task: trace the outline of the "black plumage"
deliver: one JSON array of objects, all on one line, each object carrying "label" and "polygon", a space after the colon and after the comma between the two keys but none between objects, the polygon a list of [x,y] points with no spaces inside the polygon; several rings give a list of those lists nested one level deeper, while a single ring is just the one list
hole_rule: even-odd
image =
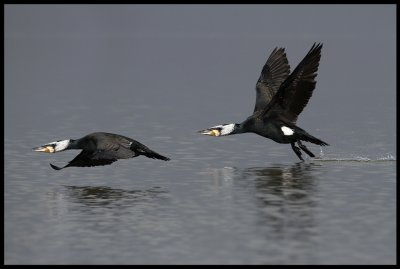
[{"label": "black plumage", "polygon": [[290,69],[284,48],[275,48],[264,65],[256,85],[256,102],[253,114],[240,124],[226,124],[220,125],[199,131],[200,133],[213,136],[220,136],[251,132],[273,140],[278,143],[290,143],[297,156],[302,160],[300,149],[310,156],[316,157],[301,141],[305,141],[324,146],[329,144],[311,135],[296,125],[297,118],[307,104],[312,95],[316,85],[315,77],[316,79],[321,54],[322,44],[314,44],[301,62],[297,66],[291,74]]},{"label": "black plumage", "polygon": [[[68,167],[87,167],[108,165],[120,159],[126,159],[136,157],[142,155],[151,158],[167,161],[171,159],[161,155],[135,140],[128,137],[116,134],[101,132],[95,132],[73,141],[72,139],[54,142],[41,147],[34,148],[35,151],[54,152],[72,149],[82,149],[82,151],[72,160],[65,166],[61,168],[50,163],[51,167],[57,170]],[[67,147],[57,150],[57,143],[65,143]]]}]

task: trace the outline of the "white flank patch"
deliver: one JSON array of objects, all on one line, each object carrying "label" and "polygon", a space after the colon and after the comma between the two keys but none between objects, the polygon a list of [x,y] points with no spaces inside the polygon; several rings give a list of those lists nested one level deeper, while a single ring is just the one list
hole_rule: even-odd
[{"label": "white flank patch", "polygon": [[63,141],[53,142],[49,144],[55,144],[54,150],[56,151],[54,152],[61,151],[67,148],[70,142],[70,140],[61,140]]},{"label": "white flank patch", "polygon": [[282,126],[281,129],[284,135],[288,136],[293,135],[294,132],[293,129],[290,128],[285,126]]},{"label": "white flank patch", "polygon": [[225,135],[229,134],[234,130],[235,124],[231,123],[233,124],[222,125],[221,128],[222,128],[221,131],[220,135]]}]

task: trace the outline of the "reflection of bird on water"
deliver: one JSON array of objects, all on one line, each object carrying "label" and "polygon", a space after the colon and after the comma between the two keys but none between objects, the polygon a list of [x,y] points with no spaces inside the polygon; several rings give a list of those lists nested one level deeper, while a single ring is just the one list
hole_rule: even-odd
[{"label": "reflection of bird on water", "polygon": [[[199,131],[201,134],[213,136],[223,136],[251,132],[273,140],[278,143],[290,143],[293,150],[298,157],[302,160],[300,148],[311,157],[316,157],[301,141],[309,142],[326,147],[327,143],[311,135],[296,125],[297,117],[301,113],[311,97],[316,84],[315,78],[317,74],[321,53],[322,44],[314,44],[308,53],[290,75],[290,68],[283,48],[275,48],[269,57],[263,68],[256,85],[256,102],[253,114],[240,124],[236,123],[218,125],[204,130]],[[294,144],[297,143],[298,147]]]},{"label": "reflection of bird on water", "polygon": [[120,159],[132,158],[141,155],[145,156],[149,158],[158,159],[166,161],[171,159],[161,155],[135,140],[121,135],[102,132],[95,132],[76,140],[70,139],[53,142],[47,144],[39,147],[33,148],[33,150],[39,152],[52,153],[72,149],[82,149],[82,151],[71,161],[65,166],[61,168],[54,165],[50,164],[53,169],[58,170],[68,167],[84,167],[108,165]]},{"label": "reflection of bird on water", "polygon": [[260,222],[271,227],[274,231],[271,236],[293,240],[302,244],[312,244],[313,235],[315,235],[315,209],[318,199],[315,197],[317,180],[314,176],[315,172],[319,170],[319,165],[307,163],[297,163],[291,166],[279,165],[265,168],[263,167],[249,168],[242,170],[242,177],[253,179],[256,192],[256,200],[261,213],[259,217]]},{"label": "reflection of bird on water", "polygon": [[319,167],[318,165],[311,163],[297,163],[290,166],[277,164],[276,166],[272,165],[271,167],[261,167],[247,168],[242,171],[244,175],[251,175],[256,177],[256,179],[262,179],[276,181],[281,182],[286,180],[289,182],[296,183],[296,180],[302,181],[310,177],[310,174],[314,167]]},{"label": "reflection of bird on water", "polygon": [[[279,165],[266,168],[248,168],[242,171],[243,177],[254,177],[256,187],[261,193],[274,194],[286,199],[290,198],[289,201],[294,200],[300,201],[298,199],[309,197],[307,193],[314,188],[315,183],[312,175],[316,168],[320,167],[320,165],[304,163],[297,163],[291,166]],[[268,203],[268,198],[264,201]]]},{"label": "reflection of bird on water", "polygon": [[132,205],[132,202],[145,201],[149,201],[149,198],[153,198],[161,194],[165,194],[167,192],[158,187],[154,187],[147,190],[132,190],[116,189],[105,186],[63,186],[68,190],[71,197],[78,200],[80,202],[89,206],[101,206],[108,205],[112,203],[117,202],[128,205]]},{"label": "reflection of bird on water", "polygon": [[268,167],[261,167],[241,168],[229,167],[208,169],[203,173],[212,178],[212,183],[218,186],[223,185],[226,192],[227,197],[232,197],[231,201],[235,208],[241,208],[242,205],[235,206],[238,203],[246,203],[246,209],[249,201],[255,201],[250,210],[254,210],[253,214],[260,223],[259,226],[268,230],[264,235],[268,237],[276,237],[296,240],[300,239],[301,244],[305,244],[312,239],[313,227],[315,227],[315,209],[318,199],[315,195],[321,166],[317,164],[301,162],[291,165],[283,165],[279,164]]}]

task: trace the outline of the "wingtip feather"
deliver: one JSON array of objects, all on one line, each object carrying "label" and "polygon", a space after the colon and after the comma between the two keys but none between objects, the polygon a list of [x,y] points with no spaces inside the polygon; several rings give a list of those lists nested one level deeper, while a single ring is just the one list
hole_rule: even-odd
[{"label": "wingtip feather", "polygon": [[58,167],[50,163],[50,166],[55,170],[59,170],[63,169],[63,168]]}]

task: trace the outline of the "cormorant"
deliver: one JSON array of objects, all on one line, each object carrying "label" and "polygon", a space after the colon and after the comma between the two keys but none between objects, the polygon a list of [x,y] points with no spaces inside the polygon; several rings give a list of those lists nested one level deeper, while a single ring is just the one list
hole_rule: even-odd
[{"label": "cormorant", "polygon": [[158,159],[166,161],[170,160],[170,159],[155,152],[139,142],[127,137],[120,135],[111,133],[99,132],[95,132],[76,140],[70,139],[52,142],[42,146],[33,148],[33,151],[51,153],[72,149],[82,149],[82,151],[72,160],[65,166],[61,168],[50,163],[51,167],[56,170],[60,170],[67,167],[84,167],[108,165],[120,159],[127,159],[143,155],[149,158]]},{"label": "cormorant", "polygon": [[[202,134],[213,136],[223,136],[249,132],[255,133],[259,135],[273,140],[278,143],[290,144],[296,155],[303,161],[301,150],[302,150],[311,157],[316,157],[301,141],[307,141],[322,146],[329,146],[327,143],[311,135],[296,125],[297,118],[307,104],[312,94],[316,84],[315,78],[317,74],[321,53],[322,43],[318,44],[314,43],[310,50],[304,58],[298,65],[290,75],[290,69],[284,48],[275,47],[262,69],[261,74],[256,84],[256,102],[253,114],[241,123],[235,123],[218,125],[198,132]],[[297,142],[298,147],[294,144]]]}]

